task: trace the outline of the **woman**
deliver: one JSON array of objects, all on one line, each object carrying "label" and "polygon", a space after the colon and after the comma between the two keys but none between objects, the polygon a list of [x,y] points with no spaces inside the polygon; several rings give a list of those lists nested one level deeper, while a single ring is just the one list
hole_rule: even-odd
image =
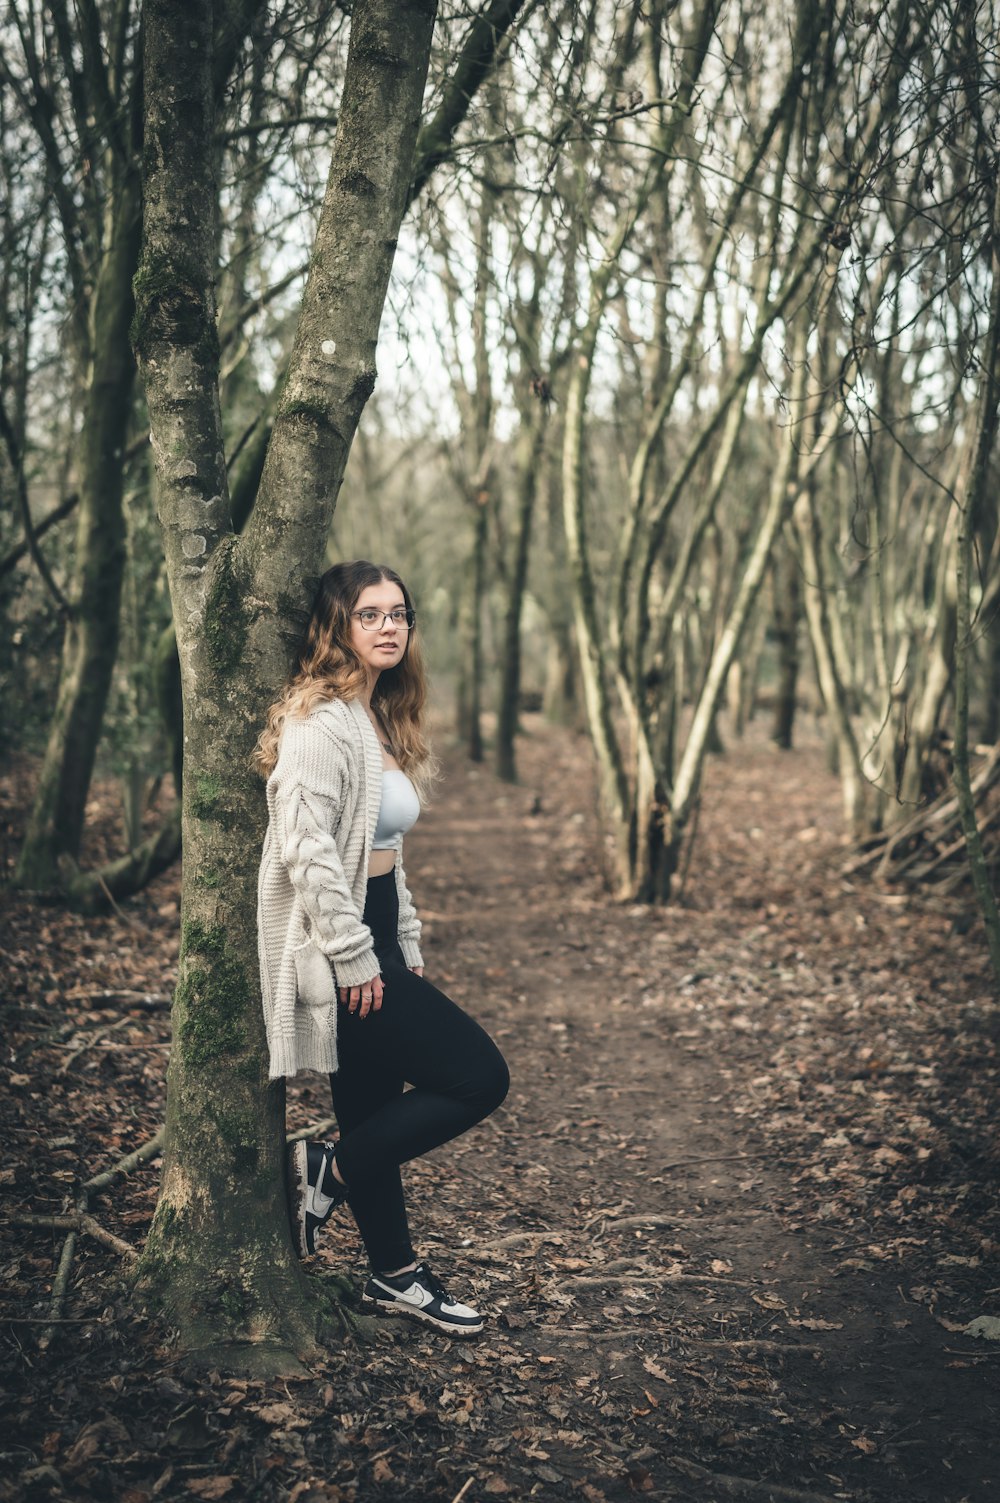
[{"label": "woman", "polygon": [[329,1073],[340,1137],[337,1143],[295,1143],[289,1161],[290,1216],[300,1256],[315,1252],[316,1235],[339,1204],[349,1203],[373,1268],[362,1299],[385,1313],[407,1315],[458,1335],[481,1331],[482,1315],[452,1298],[412,1249],[398,1166],[457,1136],[496,1109],[507,1093],[510,1078],[503,1057],[485,1031],[424,978],[417,920],[401,862],[402,837],[419,815],[418,786],[430,780],[433,762],[420,725],[426,690],[411,599],[397,573],[359,560],[331,567],[320,583],[298,668],[270,710],[253,761],[266,778],[269,819],[258,883],[258,926],[262,989],[272,1079],[311,1069]]}]

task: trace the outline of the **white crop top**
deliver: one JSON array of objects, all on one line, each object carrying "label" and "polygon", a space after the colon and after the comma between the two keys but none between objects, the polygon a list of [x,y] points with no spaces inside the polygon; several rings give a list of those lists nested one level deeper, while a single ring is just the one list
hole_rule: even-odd
[{"label": "white crop top", "polygon": [[383,769],[381,801],[372,850],[401,850],[403,836],[414,824],[419,816],[420,808],[419,798],[411,781],[401,769]]}]

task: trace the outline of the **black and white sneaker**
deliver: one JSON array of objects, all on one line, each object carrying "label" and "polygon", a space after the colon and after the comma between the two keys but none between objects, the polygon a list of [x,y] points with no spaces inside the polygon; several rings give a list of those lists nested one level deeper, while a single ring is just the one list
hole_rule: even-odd
[{"label": "black and white sneaker", "polygon": [[300,1257],[314,1254],[316,1250],[316,1234],[327,1222],[335,1209],[347,1199],[348,1190],[336,1183],[334,1195],[326,1193],[324,1183],[335,1153],[335,1144],[328,1142],[313,1142],[299,1141],[291,1145],[289,1152],[289,1211],[293,1238]]},{"label": "black and white sneaker", "polygon": [[409,1317],[455,1335],[472,1335],[483,1331],[484,1318],[472,1308],[453,1300],[425,1263],[420,1262],[415,1269],[398,1275],[372,1274],[363,1291],[363,1302],[376,1307],[381,1313]]}]

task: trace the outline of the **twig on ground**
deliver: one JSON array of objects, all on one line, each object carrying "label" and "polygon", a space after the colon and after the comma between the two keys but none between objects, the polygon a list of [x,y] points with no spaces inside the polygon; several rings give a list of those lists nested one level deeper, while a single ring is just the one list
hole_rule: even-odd
[{"label": "twig on ground", "polygon": [[[61,1320],[79,1230],[84,1229],[104,1243],[112,1235],[103,1231],[89,1214],[90,1194],[105,1188],[130,1172],[140,1164],[156,1156],[162,1147],[165,1130],[162,1126],[152,1138],[116,1163],[109,1169],[93,1177],[82,1185],[76,1200],[76,1215],[71,1217],[73,1225],[64,1241],[53,1285],[49,1320],[39,1338],[39,1347],[45,1349],[51,1342],[56,1326]],[[122,1242],[115,1250],[120,1251],[128,1245]],[[134,1251],[128,1248],[129,1255],[135,1257]]]},{"label": "twig on ground", "polygon": [[162,1125],[153,1136],[138,1148],[121,1159],[109,1169],[87,1180],[82,1188],[88,1194],[102,1190],[119,1178],[126,1176],[140,1165],[156,1157],[163,1148],[165,1129]]},{"label": "twig on ground", "polygon": [[684,1341],[690,1345],[699,1345],[707,1347],[727,1347],[736,1350],[748,1350],[774,1352],[808,1353],[814,1356],[821,1355],[821,1347],[814,1343],[784,1342],[761,1338],[741,1338],[733,1339],[706,1337],[684,1337]]},{"label": "twig on ground", "polygon": [[596,1288],[613,1285],[669,1284],[683,1282],[720,1285],[734,1289],[759,1287],[755,1281],[683,1271],[656,1275],[646,1273],[586,1275],[568,1278],[561,1281],[563,1285],[578,1288]]},{"label": "twig on ground", "polygon": [[102,1323],[106,1317],[102,1314],[88,1317],[62,1317],[54,1320],[51,1316],[41,1317],[13,1317],[0,1315],[0,1325],[10,1326],[15,1325],[36,1325],[41,1324],[49,1326]]},{"label": "twig on ground", "polygon": [[64,1241],[53,1285],[50,1306],[50,1318],[39,1338],[39,1347],[44,1350],[48,1347],[55,1333],[55,1327],[61,1320],[78,1233],[76,1230],[70,1230]]},{"label": "twig on ground", "polygon": [[135,1020],[127,1016],[108,1024],[103,1024],[92,1030],[90,1037],[80,1044],[73,1048],[56,1072],[56,1076],[64,1076],[76,1059],[89,1050],[103,1042],[102,1035],[115,1032],[134,1024]]},{"label": "twig on ground", "polygon": [[565,1239],[557,1232],[547,1230],[513,1233],[482,1243],[474,1250],[470,1250],[468,1255],[475,1257],[494,1251],[521,1245],[533,1248],[548,1241],[559,1244]]},{"label": "twig on ground", "polygon": [[172,1004],[172,995],[165,993],[153,993],[121,988],[90,991],[78,990],[66,994],[66,1001],[84,1001],[93,1004],[127,1001],[130,1007],[150,1011],[158,1011],[168,1009]]},{"label": "twig on ground", "polygon": [[598,1236],[603,1235],[605,1231],[624,1228],[647,1227],[653,1228],[666,1227],[673,1229],[678,1229],[678,1218],[674,1216],[654,1214],[637,1214],[605,1221],[594,1235]]},{"label": "twig on ground", "polygon": [[821,1355],[821,1348],[813,1344],[780,1342],[768,1339],[744,1338],[731,1340],[718,1338],[679,1336],[671,1330],[659,1330],[649,1325],[614,1326],[603,1330],[588,1326],[550,1323],[535,1325],[529,1329],[547,1334],[570,1335],[581,1335],[593,1340],[612,1340],[635,1336],[642,1336],[661,1342],[668,1336],[680,1346],[700,1346],[724,1349],[762,1351],[774,1353],[805,1353],[815,1357]]},{"label": "twig on ground", "polygon": [[311,1124],[290,1134],[287,1134],[285,1139],[286,1145],[305,1140],[309,1140],[320,1137],[336,1129],[337,1123],[335,1116],[315,1124]]},{"label": "twig on ground", "polygon": [[784,1486],[772,1482],[712,1472],[693,1462],[674,1456],[670,1462],[676,1469],[693,1480],[701,1480],[722,1495],[730,1497],[758,1497],[778,1503],[837,1503],[833,1495]]},{"label": "twig on ground", "polygon": [[661,1172],[668,1172],[676,1169],[703,1164],[722,1162],[738,1162],[766,1156],[773,1150],[765,1149],[753,1151],[744,1151],[734,1154],[713,1155],[679,1160],[662,1166]]},{"label": "twig on ground", "polygon": [[474,1479],[471,1475],[463,1485],[452,1501],[452,1503],[461,1503],[461,1501],[466,1495],[472,1485]]}]

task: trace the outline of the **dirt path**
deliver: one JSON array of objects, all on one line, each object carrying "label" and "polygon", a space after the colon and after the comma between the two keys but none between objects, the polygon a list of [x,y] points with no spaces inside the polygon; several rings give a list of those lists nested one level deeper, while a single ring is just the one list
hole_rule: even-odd
[{"label": "dirt path", "polygon": [[[256,1385],[188,1374],[144,1332],[127,1360],[121,1335],[74,1347],[76,1428],[58,1420],[59,1395],[44,1393],[45,1358],[19,1373],[34,1399],[24,1445],[66,1492],[99,1492],[113,1468],[129,1498],[245,1495],[307,1503],[385,1499],[609,1499],[847,1499],[862,1503],[986,1503],[1000,1492],[997,1380],[1000,1350],[959,1333],[972,1317],[996,1311],[998,1225],[992,1111],[998,1072],[979,945],[955,933],[955,915],[849,888],[840,875],[837,791],[815,748],[782,757],[759,738],[712,766],[685,905],[659,912],[609,905],[596,874],[597,832],[586,750],[580,742],[533,724],[522,751],[522,785],[512,790],[455,762],[436,804],[408,840],[408,868],[425,924],[427,972],[492,1030],[507,1054],[514,1082],[507,1104],[489,1123],[407,1169],[418,1245],[457,1291],[469,1290],[494,1317],[482,1339],[462,1346],[391,1323],[367,1351],[332,1352],[326,1371],[294,1385]],[[153,1175],[114,1203],[122,1235],[134,1238],[154,1194]],[[345,1223],[329,1237],[322,1261],[332,1269],[359,1267],[357,1237]],[[327,1115],[324,1092],[306,1083],[292,1090],[291,1125]],[[186,1445],[176,1419],[194,1405],[205,1414],[199,1449]],[[126,1398],[137,1393],[145,1440],[139,1440]],[[86,1457],[84,1409],[97,1440]],[[92,1308],[82,1287],[74,1310]]]},{"label": "dirt path", "polygon": [[[426,826],[415,854],[437,872],[455,866],[428,949],[462,956],[461,1000],[478,1004],[503,1037],[516,1083],[504,1117],[457,1161],[504,1176],[500,1227],[541,1234],[511,1248],[513,1288],[493,1291],[498,1306],[535,1323],[518,1334],[547,1364],[564,1393],[587,1384],[614,1410],[615,1422],[594,1403],[585,1442],[559,1441],[540,1416],[537,1442],[567,1479],[587,1474],[611,1496],[608,1478],[624,1465],[632,1486],[699,1498],[709,1485],[692,1467],[834,1495],[935,1500],[986,1497],[1000,1485],[989,1362],[965,1366],[968,1339],[951,1337],[908,1289],[928,1278],[921,1243],[872,1259],[882,1240],[861,1206],[853,1216],[798,1195],[794,1183],[809,1167],[809,1143],[843,1134],[838,1088],[819,1078],[809,1026],[841,1026],[820,1060],[851,1044],[842,1026],[868,998],[856,986],[860,964],[882,977],[885,944],[919,976],[920,951],[937,940],[925,927],[911,956],[867,913],[871,894],[838,893],[836,789],[815,751],[787,760],[762,743],[711,770],[689,907],[663,914],[609,908],[592,871],[595,837],[579,749],[544,736],[525,747],[523,791],[498,790],[486,776],[467,784],[461,806],[482,811],[475,832],[444,808]],[[802,1036],[807,1134],[767,1132],[768,1070],[786,1029]],[[496,1236],[497,1196],[491,1191],[473,1238]],[[772,940],[785,924],[795,964],[776,965]],[[862,953],[843,948],[863,927],[879,931]],[[590,1443],[603,1455],[603,1472],[578,1464]],[[826,915],[835,932],[823,943],[809,933]],[[970,979],[981,993],[983,977],[973,956]],[[739,1484],[717,1481],[714,1490],[739,1495]],[[861,1036],[879,1037],[870,1015]],[[766,984],[777,969],[779,996]]]}]

